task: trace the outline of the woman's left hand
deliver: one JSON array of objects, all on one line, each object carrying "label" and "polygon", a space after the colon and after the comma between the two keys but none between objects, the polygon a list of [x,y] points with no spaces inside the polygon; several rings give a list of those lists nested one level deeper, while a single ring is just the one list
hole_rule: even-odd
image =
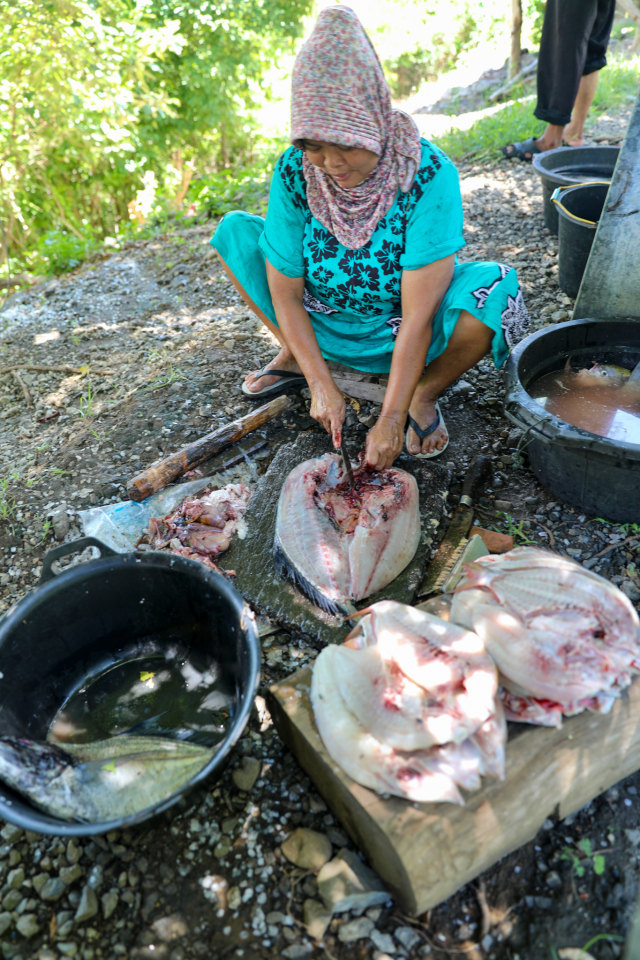
[{"label": "woman's left hand", "polygon": [[365,450],[365,463],[367,467],[376,470],[389,469],[402,450],[404,439],[404,433],[405,419],[399,416],[389,415],[381,415],[367,435]]}]

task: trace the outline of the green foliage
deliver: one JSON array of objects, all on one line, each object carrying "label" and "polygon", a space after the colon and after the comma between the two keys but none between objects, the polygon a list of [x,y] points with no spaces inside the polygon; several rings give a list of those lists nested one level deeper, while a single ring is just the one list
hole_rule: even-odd
[{"label": "green foliage", "polygon": [[[502,145],[527,136],[538,136],[543,132],[544,124],[533,117],[535,98],[534,93],[524,94],[525,88],[516,87],[509,93],[513,100],[498,107],[466,129],[452,128],[436,139],[438,144],[454,161],[474,157],[478,159],[494,158]],[[627,106],[635,100],[640,82],[640,56],[611,63],[601,71],[589,122],[596,131],[598,114],[611,113],[622,106]]]},{"label": "green foliage", "polygon": [[404,48],[396,55],[383,58],[383,65],[392,96],[396,98],[408,97],[417,90],[424,81],[435,78],[456,65],[461,55],[475,46],[480,36],[490,36],[505,23],[504,10],[498,5],[443,0],[437,6],[426,9],[424,4],[405,0],[406,16],[409,27]]},{"label": "green foliage", "polygon": [[[254,109],[270,95],[264,77],[281,56],[291,54],[314,0],[180,0],[0,0],[0,223],[0,272],[45,265],[52,270],[66,269],[92,238],[125,234],[146,173],[155,177],[154,200],[166,212],[179,207],[193,174],[204,174],[253,159]],[[79,240],[75,254],[69,236]]]},{"label": "green foliage", "polygon": [[498,511],[498,515],[502,517],[504,526],[508,534],[513,537],[514,544],[520,546],[536,543],[529,538],[525,528],[525,520],[518,521],[509,514],[502,511]]},{"label": "green foliage", "polygon": [[590,864],[595,874],[601,876],[605,870],[605,860],[604,855],[600,852],[594,852],[591,840],[587,836],[580,839],[575,847],[564,846],[559,859],[568,861],[571,865],[572,870],[575,875],[580,878],[584,876],[586,871],[586,865]]},{"label": "green foliage", "polygon": [[15,500],[9,493],[9,486],[10,480],[6,477],[0,477],[0,520],[7,520],[13,517],[15,510]]},{"label": "green foliage", "polygon": [[63,230],[53,230],[45,232],[37,241],[37,257],[36,266],[45,274],[58,274],[74,268],[78,265],[97,249],[97,245],[91,233],[87,231],[84,236],[81,234],[75,235]]}]

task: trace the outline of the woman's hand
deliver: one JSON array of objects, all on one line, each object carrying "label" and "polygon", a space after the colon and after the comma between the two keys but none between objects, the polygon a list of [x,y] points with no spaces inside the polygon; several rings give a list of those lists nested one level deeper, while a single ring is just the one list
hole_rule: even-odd
[{"label": "woman's hand", "polygon": [[342,436],[342,427],[345,417],[346,408],[343,395],[332,380],[330,382],[317,384],[310,384],[311,394],[311,400],[310,415],[322,425],[332,437],[333,445],[336,450],[340,447]]},{"label": "woman's hand", "polygon": [[365,450],[365,463],[367,467],[377,470],[389,469],[402,449],[404,441],[404,433],[405,419],[398,415],[381,415],[367,435]]}]

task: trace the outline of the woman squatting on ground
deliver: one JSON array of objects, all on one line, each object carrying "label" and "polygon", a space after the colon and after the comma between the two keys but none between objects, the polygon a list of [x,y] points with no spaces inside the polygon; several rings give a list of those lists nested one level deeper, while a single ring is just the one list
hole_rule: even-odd
[{"label": "woman squatting on ground", "polygon": [[311,414],[331,435],[338,448],[346,410],[344,397],[333,380],[326,361],[335,361],[357,370],[389,375],[381,412],[366,437],[365,462],[373,469],[388,469],[405,446],[409,454],[425,458],[443,453],[449,438],[438,399],[444,390],[491,350],[496,366],[502,365],[510,348],[524,333],[529,319],[514,269],[494,262],[457,263],[457,254],[464,246],[462,204],[457,171],[445,154],[421,136],[411,116],[393,107],[380,62],[357,16],[346,6],[324,9],[296,59],[292,76],[291,145],[278,160],[272,178],[266,219],[235,210],[224,217],[211,242],[243,300],[280,342],[281,350],[264,370],[247,374],[242,392],[260,401],[306,381],[311,393]]}]

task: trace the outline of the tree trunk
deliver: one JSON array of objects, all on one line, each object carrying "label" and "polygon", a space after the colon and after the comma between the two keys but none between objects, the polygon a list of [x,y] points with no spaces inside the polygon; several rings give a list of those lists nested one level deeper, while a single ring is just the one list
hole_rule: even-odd
[{"label": "tree trunk", "polygon": [[617,4],[618,8],[633,20],[636,26],[636,31],[632,48],[633,52],[640,48],[640,7],[636,1],[637,0],[617,0]]},{"label": "tree trunk", "polygon": [[511,37],[511,51],[509,61],[509,79],[513,78],[520,72],[521,52],[522,5],[521,0],[512,0]]}]

